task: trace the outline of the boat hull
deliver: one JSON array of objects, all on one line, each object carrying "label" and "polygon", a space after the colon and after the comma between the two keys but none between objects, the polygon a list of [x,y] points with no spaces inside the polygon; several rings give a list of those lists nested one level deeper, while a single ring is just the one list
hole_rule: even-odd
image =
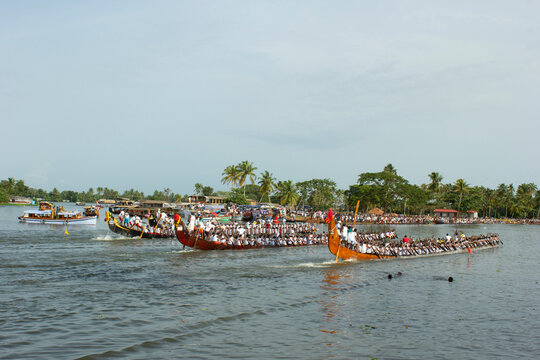
[{"label": "boat hull", "polygon": [[206,240],[200,237],[195,236],[191,236],[186,232],[182,230],[177,229],[177,238],[182,245],[201,250],[242,250],[262,248],[262,245],[231,245],[214,242]]},{"label": "boat hull", "polygon": [[305,244],[289,245],[285,246],[281,245],[270,246],[257,244],[255,245],[232,245],[215,242],[207,240],[198,235],[190,235],[185,226],[179,226],[176,231],[177,239],[182,245],[196,249],[203,250],[244,250],[266,248],[291,247],[315,246],[320,244],[311,244],[313,245]]},{"label": "boat hull", "polygon": [[36,224],[59,225],[97,225],[97,216],[92,216],[90,217],[86,217],[74,219],[39,219],[19,217],[19,221],[22,223]]},{"label": "boat hull", "polygon": [[120,225],[116,219],[112,218],[107,222],[109,229],[113,232],[127,237],[151,239],[171,239],[175,236],[167,236],[159,234],[144,233],[140,230],[132,228],[128,228]]}]

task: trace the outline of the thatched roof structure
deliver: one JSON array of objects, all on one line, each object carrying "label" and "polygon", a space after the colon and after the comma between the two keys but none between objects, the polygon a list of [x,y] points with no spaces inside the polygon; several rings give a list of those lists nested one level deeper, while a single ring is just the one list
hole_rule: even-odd
[{"label": "thatched roof structure", "polygon": [[384,210],[383,212],[382,210],[378,208],[374,208],[370,210],[369,209],[368,214],[372,215],[376,215],[379,216],[384,214]]}]

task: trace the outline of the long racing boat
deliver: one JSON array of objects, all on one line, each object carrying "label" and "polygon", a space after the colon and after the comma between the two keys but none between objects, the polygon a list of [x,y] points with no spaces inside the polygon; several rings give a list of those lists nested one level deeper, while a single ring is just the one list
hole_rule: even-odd
[{"label": "long racing boat", "polygon": [[314,241],[309,235],[305,234],[299,237],[275,237],[263,236],[235,238],[232,240],[230,236],[225,242],[223,237],[218,240],[214,238],[206,236],[202,228],[197,228],[194,224],[193,219],[186,227],[181,218],[179,218],[176,228],[176,235],[178,240],[182,245],[196,249],[203,250],[241,250],[276,247],[292,247],[314,245],[323,245],[323,242]]},{"label": "long racing boat", "polygon": [[374,244],[359,243],[352,245],[345,242],[340,239],[340,235],[334,219],[331,210],[327,219],[328,227],[328,247],[330,252],[336,257],[336,261],[339,259],[347,260],[348,259],[365,260],[386,259],[429,256],[447,254],[453,254],[467,252],[472,253],[472,249],[477,250],[498,247],[501,243],[497,234],[492,234],[488,236],[478,236],[469,238],[463,237],[459,240],[448,242],[442,242],[434,240],[430,240],[428,244],[417,243],[405,244],[393,243],[389,242]]},{"label": "long racing boat", "polygon": [[174,238],[174,232],[170,235],[159,233],[157,233],[153,227],[149,225],[144,226],[144,228],[132,227],[128,227],[121,224],[116,218],[112,216],[107,211],[106,216],[106,221],[109,228],[112,232],[128,237],[151,239],[170,239]]}]

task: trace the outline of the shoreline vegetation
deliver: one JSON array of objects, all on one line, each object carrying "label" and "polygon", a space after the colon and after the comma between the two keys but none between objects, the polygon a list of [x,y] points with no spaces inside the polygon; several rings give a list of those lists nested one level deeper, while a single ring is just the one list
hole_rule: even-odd
[{"label": "shoreline vegetation", "polygon": [[[476,211],[482,217],[531,219],[540,217],[540,191],[535,183],[524,183],[517,186],[502,183],[493,189],[482,186],[471,186],[463,179],[459,179],[452,183],[443,183],[443,176],[437,172],[428,173],[426,184],[410,184],[408,180],[399,175],[392,164],[386,165],[382,171],[360,173],[355,184],[350,185],[345,189],[339,189],[334,181],[328,178],[294,182],[290,180],[278,180],[268,171],[257,173],[257,168],[252,162],[243,161],[239,164],[226,166],[222,173],[221,183],[230,187],[229,191],[216,191],[211,187],[198,183],[194,184],[194,194],[202,196],[218,196],[238,205],[261,202],[281,204],[289,208],[316,211],[331,208],[344,212],[354,212],[357,203],[359,203],[359,213],[366,213],[372,209],[377,208],[389,214],[399,214],[412,216],[430,214],[435,209],[452,209],[462,213],[469,211]],[[99,198],[112,199],[125,198],[136,201],[141,200],[160,200],[168,202],[188,202],[189,194],[182,195],[174,192],[169,188],[154,191],[150,196],[132,188],[122,192],[104,187],[90,187],[87,191],[59,190],[55,187],[52,192],[27,186],[23,180],[9,178],[0,181],[0,205],[12,205],[9,197],[16,196],[59,202],[63,201],[95,203]]]}]

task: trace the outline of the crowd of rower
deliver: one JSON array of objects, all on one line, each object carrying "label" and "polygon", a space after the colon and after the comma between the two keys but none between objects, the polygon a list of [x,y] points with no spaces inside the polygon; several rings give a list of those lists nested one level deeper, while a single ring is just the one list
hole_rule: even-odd
[{"label": "crowd of rower", "polygon": [[471,251],[472,248],[494,247],[500,245],[498,234],[491,234],[466,237],[463,233],[452,236],[448,234],[443,238],[431,238],[420,240],[415,240],[408,238],[406,234],[400,241],[392,241],[387,237],[372,238],[372,240],[359,240],[354,237],[346,235],[338,230],[340,236],[341,246],[354,250],[360,253],[371,254],[379,256],[408,256],[423,255],[465,250]]},{"label": "crowd of rower", "polygon": [[118,217],[120,225],[124,226],[124,227],[137,230],[152,235],[157,235],[171,237],[175,235],[174,224],[174,220],[168,216],[165,212],[157,211],[155,218],[155,224],[150,224],[144,223],[140,217],[136,215],[130,216],[127,211],[122,210]]},{"label": "crowd of rower", "polygon": [[195,216],[191,215],[187,227],[188,232],[197,239],[203,239],[224,246],[247,247],[272,247],[295,246],[318,245],[327,243],[327,234],[316,234],[318,228],[312,224],[303,223],[283,224],[276,224],[264,221],[242,224],[235,223],[231,224],[218,224],[212,221],[204,222],[200,219],[196,220]]}]

